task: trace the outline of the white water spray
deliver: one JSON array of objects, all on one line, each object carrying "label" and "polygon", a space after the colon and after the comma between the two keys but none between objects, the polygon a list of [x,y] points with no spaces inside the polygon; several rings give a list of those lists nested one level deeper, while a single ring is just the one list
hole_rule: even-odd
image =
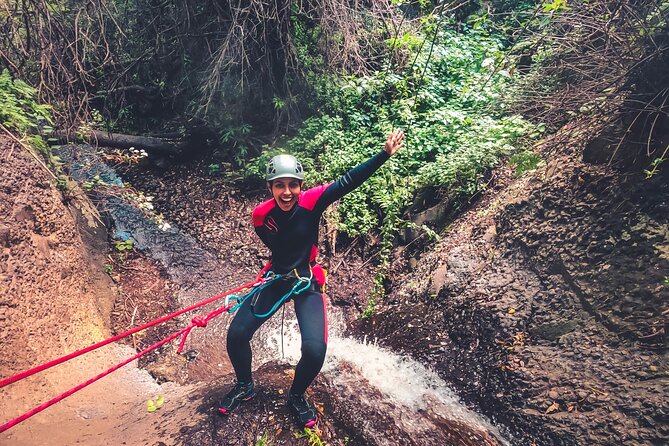
[{"label": "white water spray", "polygon": [[[422,420],[427,412],[438,419],[457,421],[477,430],[491,433],[501,444],[510,445],[488,420],[467,408],[437,373],[412,359],[395,353],[366,340],[360,341],[339,335],[344,324],[342,314],[331,307],[329,311],[330,321],[327,357],[322,372],[326,376],[337,386],[355,389],[362,386],[371,387],[383,395],[383,404],[396,407],[399,413],[416,414],[405,418]],[[283,357],[294,366],[301,356],[299,327],[291,305],[287,305],[286,318],[281,328],[281,314],[275,315],[255,337],[254,354],[258,363]],[[403,427],[420,431],[427,428],[425,423],[403,423]]]}]

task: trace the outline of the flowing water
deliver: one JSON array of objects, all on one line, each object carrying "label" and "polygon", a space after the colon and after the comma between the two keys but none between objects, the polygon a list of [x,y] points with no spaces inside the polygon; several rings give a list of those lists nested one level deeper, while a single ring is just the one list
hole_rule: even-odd
[{"label": "flowing water", "polygon": [[[433,371],[418,362],[380,347],[375,342],[342,336],[345,323],[337,309],[330,307],[329,312],[329,338],[327,359],[321,375],[328,383],[337,410],[372,444],[384,445],[407,444],[455,444],[492,445],[509,444],[492,423],[465,407],[444,381]],[[200,248],[195,240],[174,227],[162,229],[131,202],[113,193],[100,194],[100,202],[112,221],[115,238],[121,240],[132,239],[136,247],[161,264],[179,288],[176,296],[181,308],[240,284],[245,278],[231,276],[214,256]],[[296,364],[300,356],[300,337],[292,306],[287,304],[285,324],[280,314],[275,315],[253,338],[254,366],[277,359]],[[112,169],[105,165],[90,146],[64,146],[58,151],[73,178],[81,183],[101,180],[112,188],[123,187],[123,182]],[[205,364],[197,372],[204,379],[214,363],[218,374],[230,371],[222,344],[230,318],[222,317],[214,320],[205,330],[197,329],[189,339],[190,348],[199,352],[197,363]]]}]

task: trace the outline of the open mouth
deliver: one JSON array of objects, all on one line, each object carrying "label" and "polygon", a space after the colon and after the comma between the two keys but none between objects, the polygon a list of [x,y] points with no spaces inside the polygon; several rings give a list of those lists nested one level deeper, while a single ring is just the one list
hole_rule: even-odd
[{"label": "open mouth", "polygon": [[292,196],[290,198],[280,197],[278,201],[279,204],[282,209],[289,209],[293,204],[295,200]]}]

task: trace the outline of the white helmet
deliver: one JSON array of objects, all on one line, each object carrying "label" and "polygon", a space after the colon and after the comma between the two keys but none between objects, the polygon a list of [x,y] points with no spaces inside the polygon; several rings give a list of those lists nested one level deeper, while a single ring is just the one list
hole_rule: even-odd
[{"label": "white helmet", "polygon": [[304,180],[304,173],[302,165],[294,156],[286,154],[281,154],[272,158],[267,165],[266,172],[266,180],[269,181],[279,178],[287,177],[291,178],[295,178],[300,180]]}]

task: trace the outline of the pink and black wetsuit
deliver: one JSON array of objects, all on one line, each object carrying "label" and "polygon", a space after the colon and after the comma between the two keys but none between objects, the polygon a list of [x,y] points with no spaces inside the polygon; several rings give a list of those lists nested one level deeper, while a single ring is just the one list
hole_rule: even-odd
[{"label": "pink and black wetsuit", "polygon": [[[313,271],[314,285],[293,298],[302,340],[301,350],[302,356],[297,366],[293,383],[290,392],[294,394],[303,394],[321,369],[325,356],[327,340],[327,318],[325,298],[321,291],[325,279],[321,268],[315,261],[318,250],[317,246],[320,218],[327,207],[360,185],[376,171],[389,157],[384,150],[357,166],[333,183],[312,188],[301,193],[295,206],[289,211],[282,211],[272,198],[254,208],[253,221],[256,232],[264,243],[271,251],[271,270],[278,274],[286,274],[295,270],[301,277],[310,277]],[[279,280],[264,289],[252,310],[250,298],[239,308],[229,328],[227,338],[227,350],[239,382],[250,382],[252,355],[250,341],[254,333],[272,314],[260,319],[253,314],[266,314],[282,296],[293,287],[294,281]]]}]

